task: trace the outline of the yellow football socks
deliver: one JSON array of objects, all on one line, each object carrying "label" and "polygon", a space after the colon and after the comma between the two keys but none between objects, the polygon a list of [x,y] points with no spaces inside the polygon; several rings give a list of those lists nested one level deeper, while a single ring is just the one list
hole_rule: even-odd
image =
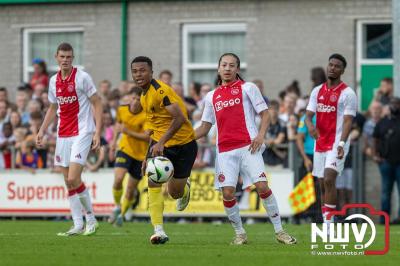
[{"label": "yellow football socks", "polygon": [[121,214],[124,215],[125,215],[128,210],[130,206],[132,206],[133,203],[135,199],[129,200],[125,197],[122,199],[121,208]]},{"label": "yellow football socks", "polygon": [[164,201],[164,197],[162,193],[162,188],[160,187],[156,187],[154,188],[148,188],[149,202],[149,209],[152,225],[154,226],[163,224],[163,219]]},{"label": "yellow football socks", "polygon": [[112,190],[114,199],[114,203],[117,205],[120,205],[121,203],[121,199],[123,192],[123,190],[122,189],[118,190],[117,190],[113,188]]},{"label": "yellow football socks", "polygon": [[184,192],[182,197],[188,196],[186,195],[189,193],[190,189],[187,183],[184,188]]}]

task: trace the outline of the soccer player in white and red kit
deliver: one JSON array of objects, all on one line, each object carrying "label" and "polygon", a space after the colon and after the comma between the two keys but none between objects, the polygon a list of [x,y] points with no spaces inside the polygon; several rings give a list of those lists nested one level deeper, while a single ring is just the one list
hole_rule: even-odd
[{"label": "soccer player in white and red kit", "polygon": [[[316,87],[312,90],[307,108],[305,122],[308,128],[310,134],[316,141],[313,168],[313,175],[321,178],[322,189],[323,193],[322,202],[322,212],[324,221],[329,229],[331,221],[333,223],[333,216],[328,219],[327,215],[336,209],[337,200],[336,181],[336,177],[341,174],[344,167],[345,158],[348,152],[350,143],[348,139],[352,124],[353,117],[355,117],[357,108],[357,100],[355,92],[345,83],[341,80],[341,76],[344,72],[347,63],[344,57],[339,54],[334,54],[329,57],[329,62],[327,68],[327,73],[328,81]],[[316,114],[316,126],[313,125],[312,119]]]},{"label": "soccer player in white and red kit", "polygon": [[[243,179],[243,188],[254,184],[264,207],[267,211],[270,219],[274,226],[277,241],[286,244],[295,244],[297,240],[285,232],[282,227],[278,206],[275,198],[267,183],[262,153],[265,148],[264,138],[269,122],[268,107],[260,91],[255,84],[243,81],[239,76],[240,62],[238,56],[232,53],[226,53],[220,57],[218,67],[219,87],[207,94],[205,98],[205,105],[202,117],[202,124],[195,131],[197,140],[206,135],[214,123],[216,124],[217,132],[217,143],[215,185],[217,189],[222,190],[224,207],[228,217],[235,231],[236,235],[231,244],[239,245],[247,243],[247,236],[243,227],[235,194],[239,174]],[[258,113],[261,117],[261,124],[259,132],[254,119]]]},{"label": "soccer player in white and red kit", "polygon": [[[90,196],[88,191],[81,179],[81,174],[91,147],[94,150],[99,148],[100,141],[102,114],[102,105],[91,77],[87,73],[72,66],[73,57],[73,49],[71,45],[67,43],[63,43],[58,46],[55,57],[58,63],[60,70],[50,79],[49,86],[48,97],[51,104],[47,112],[42,125],[37,135],[37,145],[40,146],[44,135],[49,125],[54,119],[57,114],[58,118],[57,137],[55,156],[55,165],[61,168],[66,183],[74,226],[68,231],[64,233],[59,233],[60,236],[68,236],[80,234],[91,235],[95,233],[98,225],[94,215]],[[83,220],[82,209],[85,211],[86,221],[86,229]],[[93,106],[94,114],[93,116],[91,104]]]}]

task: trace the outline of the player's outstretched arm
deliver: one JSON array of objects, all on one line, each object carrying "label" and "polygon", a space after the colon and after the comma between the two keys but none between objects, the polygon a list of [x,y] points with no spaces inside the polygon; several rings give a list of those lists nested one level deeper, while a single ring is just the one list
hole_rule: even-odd
[{"label": "player's outstretched arm", "polygon": [[207,135],[210,130],[212,126],[212,124],[208,122],[204,121],[202,121],[201,125],[195,129],[195,138],[196,140],[201,138]]},{"label": "player's outstretched arm", "polygon": [[95,150],[99,148],[100,146],[100,139],[102,128],[102,118],[103,108],[101,100],[99,96],[95,92],[89,99],[94,108],[94,114],[96,126],[96,131],[94,136],[93,137],[92,149]]},{"label": "player's outstretched arm", "polygon": [[39,130],[36,139],[36,143],[38,147],[42,146],[42,144],[44,133],[47,129],[49,125],[54,119],[56,115],[58,106],[57,104],[50,104],[50,105],[47,111],[43,122]]}]

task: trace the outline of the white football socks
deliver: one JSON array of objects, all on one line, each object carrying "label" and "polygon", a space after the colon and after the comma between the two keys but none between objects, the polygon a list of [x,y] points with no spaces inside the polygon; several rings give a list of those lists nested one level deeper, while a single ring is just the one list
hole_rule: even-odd
[{"label": "white football socks", "polygon": [[263,205],[274,227],[275,234],[283,230],[282,224],[281,222],[281,218],[279,214],[279,210],[277,202],[271,190],[270,190],[265,193],[260,193],[260,197]]},{"label": "white football socks", "polygon": [[234,199],[229,201],[223,200],[224,208],[227,215],[234,229],[236,234],[244,234],[246,233],[243,227],[242,222],[239,211],[239,207],[237,203],[236,204],[236,199]]}]

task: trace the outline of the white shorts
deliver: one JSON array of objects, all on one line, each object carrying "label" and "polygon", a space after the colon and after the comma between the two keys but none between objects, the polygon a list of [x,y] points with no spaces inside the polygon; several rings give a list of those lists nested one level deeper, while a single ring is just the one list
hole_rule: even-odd
[{"label": "white shorts", "polygon": [[236,187],[238,181],[238,177],[241,176],[243,180],[242,188],[246,188],[259,181],[267,181],[265,172],[265,168],[262,153],[265,149],[264,144],[261,149],[261,150],[253,154],[249,150],[249,145],[244,147],[221,153],[217,153],[215,164],[216,173],[215,174],[215,188],[219,189],[223,187]]},{"label": "white shorts", "polygon": [[337,148],[333,148],[332,150],[324,152],[314,152],[313,163],[313,168],[312,175],[321,178],[325,177],[324,176],[324,172],[325,168],[329,168],[334,170],[340,175],[344,168],[344,163],[349,149],[345,145],[344,149],[345,153],[342,159],[337,159]]},{"label": "white shorts", "polygon": [[78,163],[82,165],[86,165],[86,160],[90,150],[93,136],[92,132],[85,134],[72,137],[68,137],[64,138],[58,137],[56,143],[55,158],[54,158],[56,166],[68,167],[71,162]]},{"label": "white shorts", "polygon": [[339,189],[343,189],[352,190],[353,188],[353,172],[352,168],[345,168],[342,173],[342,174],[337,177],[336,182],[336,188]]}]

